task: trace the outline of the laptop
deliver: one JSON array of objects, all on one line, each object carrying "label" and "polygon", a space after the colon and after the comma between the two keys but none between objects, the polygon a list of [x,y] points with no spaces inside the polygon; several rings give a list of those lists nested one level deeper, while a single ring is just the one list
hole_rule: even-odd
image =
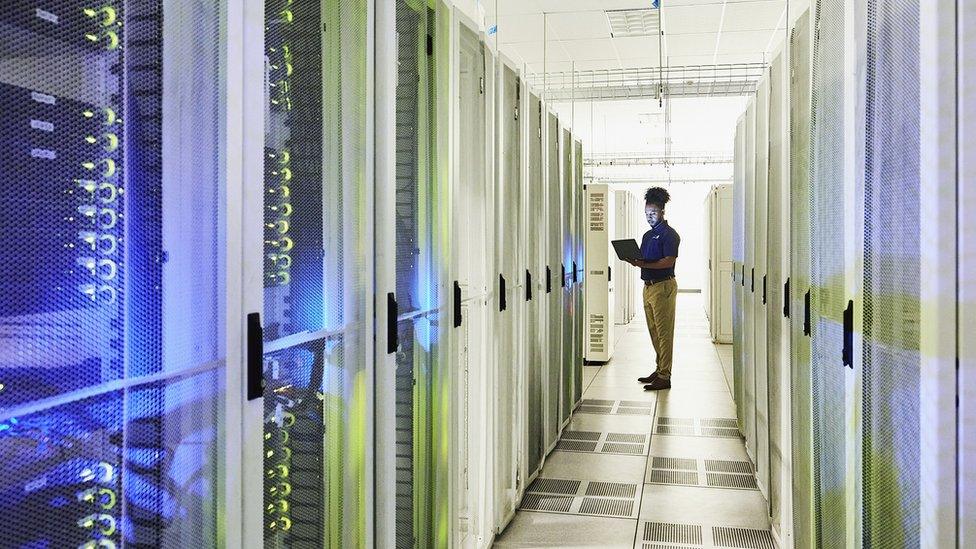
[{"label": "laptop", "polygon": [[635,239],[626,239],[624,240],[615,240],[611,242],[617,255],[620,260],[625,261],[638,260],[642,258],[641,251]]}]

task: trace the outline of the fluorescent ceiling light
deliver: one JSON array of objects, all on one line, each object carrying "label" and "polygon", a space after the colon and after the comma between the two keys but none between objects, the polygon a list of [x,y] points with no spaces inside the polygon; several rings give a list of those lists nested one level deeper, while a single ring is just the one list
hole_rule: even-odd
[{"label": "fluorescent ceiling light", "polygon": [[621,10],[609,10],[605,12],[609,21],[612,37],[651,36],[657,35],[660,31],[660,9],[623,9]]}]

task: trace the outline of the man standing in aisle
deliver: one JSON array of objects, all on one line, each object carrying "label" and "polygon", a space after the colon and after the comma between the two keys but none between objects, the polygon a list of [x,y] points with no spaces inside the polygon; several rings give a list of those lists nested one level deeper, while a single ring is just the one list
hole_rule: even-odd
[{"label": "man standing in aisle", "polygon": [[664,219],[665,206],[670,199],[668,191],[660,186],[647,189],[645,196],[645,211],[646,219],[651,228],[644,234],[641,245],[641,259],[630,261],[633,265],[641,268],[641,277],[644,282],[643,301],[649,333],[656,356],[656,371],[646,377],[637,378],[647,391],[670,389],[677,289],[674,271],[681,236]]}]

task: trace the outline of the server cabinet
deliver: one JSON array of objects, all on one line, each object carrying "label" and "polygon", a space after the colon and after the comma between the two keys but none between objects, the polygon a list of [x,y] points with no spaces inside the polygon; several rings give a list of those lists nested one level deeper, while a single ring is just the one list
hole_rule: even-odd
[{"label": "server cabinet", "polygon": [[514,512],[515,500],[513,496],[518,490],[516,434],[519,430],[518,397],[520,373],[523,367],[521,356],[521,317],[524,301],[520,299],[524,271],[521,255],[522,242],[520,238],[522,192],[521,171],[521,135],[519,121],[519,109],[521,94],[521,82],[517,71],[508,60],[500,60],[497,73],[499,80],[496,124],[498,170],[496,174],[494,203],[495,241],[495,259],[497,271],[495,321],[496,379],[495,388],[496,418],[495,462],[496,500],[496,524],[500,531]]},{"label": "server cabinet", "polygon": [[713,188],[706,197],[705,220],[706,278],[705,289],[703,297],[706,305],[712,340],[721,343],[731,343],[732,339],[732,283],[733,265],[731,251],[732,247],[733,185],[720,185]]},{"label": "server cabinet", "polygon": [[756,173],[756,131],[757,107],[754,99],[750,99],[745,115],[744,172],[744,266],[742,275],[743,293],[743,341],[742,392],[744,433],[748,454],[755,464],[756,460],[755,367],[755,249]]},{"label": "server cabinet", "polygon": [[7,180],[0,191],[4,261],[2,266],[0,432],[1,507],[10,519],[2,544],[13,547],[213,546],[223,541],[228,526],[226,413],[238,387],[227,373],[228,344],[238,319],[227,319],[228,198],[225,169],[231,162],[222,151],[225,82],[220,29],[225,3],[201,4],[177,0],[152,3],[120,0],[92,5],[70,2],[37,4],[6,3],[0,19],[3,46],[0,50],[0,162]]},{"label": "server cabinet", "polygon": [[814,493],[818,545],[828,547],[860,545],[857,512],[852,500],[860,482],[856,474],[860,429],[856,424],[855,362],[860,362],[855,351],[854,304],[852,297],[860,292],[855,287],[858,267],[854,259],[861,237],[854,227],[858,222],[854,214],[856,182],[864,175],[856,160],[858,145],[856,117],[858,85],[850,69],[858,64],[853,11],[848,2],[819,3],[815,11],[813,48],[811,114],[811,207],[810,218],[812,290],[811,295],[811,348],[813,373]]},{"label": "server cabinet", "polygon": [[489,414],[491,398],[486,388],[492,386],[490,348],[491,344],[489,294],[493,284],[493,258],[483,250],[492,246],[493,185],[489,180],[488,150],[491,145],[488,132],[490,87],[487,60],[488,53],[475,24],[468,21],[455,10],[454,67],[458,96],[453,127],[452,180],[452,199],[454,214],[452,221],[453,262],[456,280],[453,290],[452,329],[455,334],[453,377],[453,393],[456,399],[453,434],[457,450],[456,505],[459,523],[468,525],[454,537],[458,546],[472,545],[477,538],[490,538],[494,522],[489,510],[494,491],[486,489],[483,479],[489,474],[487,455],[491,444]]},{"label": "server cabinet", "polygon": [[[920,351],[922,251],[921,223],[941,223],[938,219],[906,224],[902,206],[921,203],[920,156],[920,8],[918,3],[902,1],[869,2],[867,14],[867,53],[865,101],[865,143],[863,283],[863,404],[861,410],[863,425],[863,545],[870,546],[924,547],[921,533],[922,433],[921,408],[924,393],[914,388],[921,387],[921,356]],[[899,75],[896,82],[889,77],[890,73]]]},{"label": "server cabinet", "polygon": [[789,537],[789,521],[782,520],[790,505],[788,490],[791,485],[789,436],[788,435],[790,394],[789,385],[789,311],[786,307],[785,294],[788,288],[789,260],[789,136],[787,129],[788,106],[786,102],[788,87],[787,62],[786,53],[782,50],[776,54],[769,73],[769,150],[767,192],[767,299],[766,314],[767,336],[767,370],[769,465],[768,470],[769,488],[768,497],[772,527],[782,540]]},{"label": "server cabinet", "polygon": [[753,286],[754,312],[752,326],[753,332],[755,429],[754,455],[757,479],[760,489],[768,498],[769,476],[769,444],[767,339],[766,335],[768,288],[767,265],[768,255],[767,251],[768,237],[767,231],[768,209],[769,97],[769,74],[768,69],[759,83],[756,94],[755,189],[753,238],[754,248],[754,271]]},{"label": "server cabinet", "polygon": [[547,196],[546,202],[547,236],[547,263],[546,282],[549,314],[548,329],[546,405],[546,447],[548,452],[555,446],[561,424],[560,403],[561,391],[563,345],[563,304],[562,296],[565,283],[565,266],[563,257],[562,206],[562,190],[560,174],[560,126],[555,114],[547,110],[545,127]]},{"label": "server cabinet", "polygon": [[373,352],[372,331],[367,327],[372,318],[372,187],[368,174],[372,129],[367,127],[370,89],[366,66],[371,57],[367,39],[370,22],[365,1],[304,4],[265,2],[263,33],[264,69],[245,73],[249,97],[263,98],[264,119],[248,120],[248,124],[263,124],[263,150],[256,155],[245,149],[246,174],[264,174],[258,183],[261,198],[245,200],[246,239],[245,258],[263,266],[263,289],[245,287],[245,295],[259,294],[263,316],[263,387],[257,419],[264,431],[258,450],[264,495],[257,516],[245,515],[245,537],[250,540],[254,523],[262,525],[265,546],[280,547],[309,544],[338,547],[365,543],[368,508],[366,500],[370,377]]},{"label": "server cabinet", "polygon": [[526,244],[526,289],[524,296],[526,301],[525,322],[527,385],[528,401],[526,423],[528,431],[527,450],[527,480],[540,469],[545,452],[544,421],[544,393],[546,360],[545,347],[545,328],[549,318],[546,303],[546,216],[539,213],[544,212],[546,188],[543,176],[544,161],[542,101],[536,94],[527,94],[528,99],[525,111],[527,167],[524,240]]},{"label": "server cabinet", "polygon": [[809,334],[809,300],[811,293],[810,191],[811,67],[811,14],[808,9],[798,19],[790,34],[789,124],[790,146],[790,309],[791,407],[793,540],[797,546],[812,546],[815,542],[815,520],[813,494],[812,385],[812,370]]},{"label": "server cabinet", "polygon": [[585,361],[604,363],[612,358],[614,340],[613,336],[615,297],[612,274],[610,243],[610,236],[614,231],[614,192],[605,184],[589,184],[585,191],[586,228],[585,232],[586,256],[585,269],[590,277],[586,286],[584,315],[585,319]]},{"label": "server cabinet", "polygon": [[[628,324],[634,317],[634,307],[633,302],[636,283],[635,272],[632,266],[621,260],[611,250],[610,255],[613,267],[608,274],[614,284],[614,324],[619,325]],[[628,191],[615,190],[613,202],[614,219],[612,240],[633,238],[635,233],[634,220],[636,205],[636,201],[633,194]],[[611,330],[611,338],[615,334]]]},{"label": "server cabinet", "polygon": [[448,544],[450,513],[448,482],[449,455],[433,448],[449,448],[448,408],[450,355],[448,306],[452,295],[446,288],[450,258],[448,245],[450,198],[445,166],[450,156],[443,146],[450,136],[448,121],[450,75],[445,73],[450,57],[449,30],[443,26],[444,5],[395,0],[377,6],[378,36],[396,36],[396,40],[377,40],[377,175],[376,226],[377,286],[378,363],[376,381],[378,459],[376,471],[378,511],[377,545],[404,547]]},{"label": "server cabinet", "polygon": [[560,363],[562,368],[560,383],[561,391],[560,428],[568,422],[573,409],[574,400],[575,348],[575,298],[574,289],[577,276],[575,261],[575,242],[573,236],[575,224],[575,195],[572,180],[572,136],[569,129],[561,127],[559,162],[560,185],[562,189],[562,208],[563,212],[561,230],[563,274],[562,308],[563,312],[562,333],[562,355]]},{"label": "server cabinet", "polygon": [[733,236],[732,257],[733,261],[732,284],[732,330],[733,352],[733,390],[740,433],[745,433],[746,428],[744,371],[745,363],[745,289],[745,208],[746,186],[745,180],[746,166],[745,158],[746,128],[746,116],[744,113],[737,122],[734,144],[733,217],[732,232]]},{"label": "server cabinet", "polygon": [[575,140],[573,144],[573,180],[575,196],[575,227],[574,236],[575,244],[574,263],[576,271],[576,283],[574,287],[575,297],[575,321],[574,338],[575,342],[574,365],[574,397],[573,404],[574,408],[582,401],[583,385],[584,340],[583,335],[586,320],[584,314],[584,303],[586,283],[585,254],[585,202],[583,178],[583,150],[581,141]]}]

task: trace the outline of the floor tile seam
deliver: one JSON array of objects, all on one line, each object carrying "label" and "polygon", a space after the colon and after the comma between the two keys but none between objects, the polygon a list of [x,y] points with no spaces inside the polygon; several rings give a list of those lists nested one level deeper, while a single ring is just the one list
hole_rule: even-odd
[{"label": "floor tile seam", "polygon": [[651,462],[651,449],[653,441],[654,431],[653,426],[657,416],[657,410],[659,402],[655,398],[654,405],[654,411],[651,415],[651,431],[648,436],[648,453],[645,459],[645,466],[643,476],[645,483],[641,487],[637,510],[638,514],[638,521],[635,527],[633,543],[633,546],[636,546],[639,532],[640,530],[640,517],[643,506],[643,499],[648,471],[648,467]]}]

